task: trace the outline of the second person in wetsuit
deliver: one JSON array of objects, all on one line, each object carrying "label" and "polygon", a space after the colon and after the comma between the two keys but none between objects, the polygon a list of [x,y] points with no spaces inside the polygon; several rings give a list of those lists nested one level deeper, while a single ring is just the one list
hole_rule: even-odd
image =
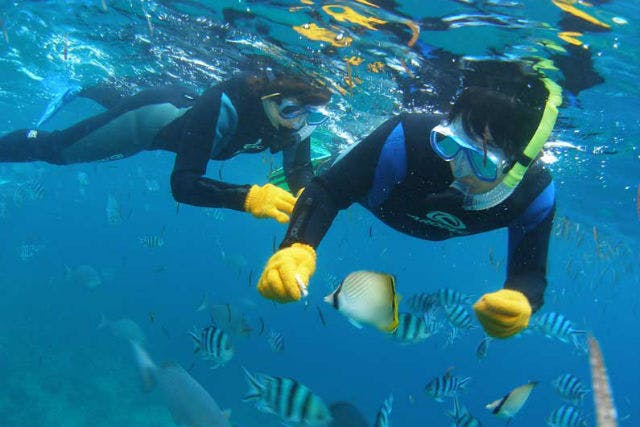
[{"label": "second person in wetsuit", "polygon": [[241,75],[219,84],[198,95],[185,88],[175,87],[152,89],[115,101],[93,91],[79,92],[80,96],[90,97],[109,109],[105,112],[86,119],[64,130],[49,132],[26,129],[15,131],[0,138],[0,162],[19,162],[42,161],[58,165],[120,159],[145,150],[168,150],[177,154],[171,178],[171,187],[174,198],[179,202],[197,206],[226,208],[248,212],[257,217],[275,219],[282,223],[287,222],[296,199],[291,193],[272,185],[236,185],[205,177],[208,160],[225,160],[241,153],[257,153],[268,149],[273,153],[282,152],[284,170],[289,188],[295,195],[313,176],[310,154],[310,134],[327,118],[320,109],[329,102],[331,94],[328,90],[301,77],[265,69]]},{"label": "second person in wetsuit", "polygon": [[338,212],[354,203],[360,203],[386,224],[403,233],[427,240],[440,240],[471,235],[505,227],[509,229],[507,277],[502,289],[482,296],[474,306],[477,317],[489,336],[504,338],[514,335],[527,326],[532,313],[542,307],[545,288],[548,244],[555,208],[554,186],[550,175],[536,159],[554,125],[561,100],[560,88],[553,82],[523,68],[517,63],[479,63],[470,66],[480,71],[483,78],[468,79],[447,120],[428,114],[405,114],[389,119],[337,161],[327,172],[315,178],[298,199],[287,233],[277,252],[269,259],[259,280],[258,289],[264,297],[282,302],[299,300],[315,270],[317,248]]}]

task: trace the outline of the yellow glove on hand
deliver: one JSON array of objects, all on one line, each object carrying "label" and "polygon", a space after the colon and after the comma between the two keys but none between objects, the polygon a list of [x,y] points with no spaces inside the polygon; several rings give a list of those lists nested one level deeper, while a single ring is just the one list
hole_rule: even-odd
[{"label": "yellow glove on hand", "polygon": [[501,290],[483,295],[474,305],[473,308],[478,319],[487,334],[493,337],[500,338],[507,338],[516,334],[527,327],[532,313],[532,309],[528,300],[524,294],[518,291],[509,289],[501,289]]},{"label": "yellow glove on hand", "polygon": [[295,301],[306,295],[306,290],[310,278],[315,271],[316,261],[316,255],[315,250],[310,246],[305,244],[295,243],[292,246],[281,249],[271,256],[264,269],[258,283],[258,291],[266,298],[271,299],[282,303]]},{"label": "yellow glove on hand", "polygon": [[246,211],[259,218],[272,218],[281,223],[287,223],[292,213],[297,199],[292,194],[281,188],[271,184],[267,184],[263,186],[253,185],[250,190],[246,198],[244,207]]}]

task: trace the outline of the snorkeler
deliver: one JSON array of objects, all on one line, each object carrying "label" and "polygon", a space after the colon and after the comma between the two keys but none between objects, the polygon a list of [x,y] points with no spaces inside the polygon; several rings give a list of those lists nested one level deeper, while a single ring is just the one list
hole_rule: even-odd
[{"label": "snorkeler", "polygon": [[364,206],[386,224],[403,233],[427,240],[441,240],[485,232],[505,227],[509,229],[507,278],[502,289],[482,296],[473,307],[487,334],[505,339],[527,327],[531,314],[542,306],[545,288],[548,245],[555,209],[554,187],[550,173],[536,160],[555,123],[561,101],[561,90],[555,83],[520,63],[480,61],[470,64],[463,88],[446,121],[432,114],[405,114],[389,119],[337,160],[331,168],[311,181],[297,201],[287,233],[277,252],[269,259],[259,280],[258,289],[264,297],[284,303],[299,300],[316,268],[316,249],[339,211],[357,202]]},{"label": "snorkeler", "polygon": [[[168,150],[177,154],[171,180],[172,195],[179,202],[197,206],[226,208],[248,212],[259,218],[272,218],[282,223],[288,222],[296,198],[287,191],[272,185],[236,185],[204,177],[209,159],[225,160],[241,153],[257,153],[268,149],[273,153],[282,152],[285,175],[291,192],[295,194],[309,182],[313,175],[310,157],[310,135],[326,118],[321,108],[330,101],[331,94],[327,89],[298,76],[279,73],[269,68],[244,74],[212,87],[200,95],[180,87],[150,89],[122,99],[112,99],[117,95],[100,90],[67,92],[60,101],[60,106],[77,95],[94,99],[108,110],[65,129],[51,132],[25,129],[15,131],[0,138],[0,162],[21,162],[42,161],[59,165],[121,159],[145,150]],[[58,109],[53,107],[38,123],[44,122]]]}]

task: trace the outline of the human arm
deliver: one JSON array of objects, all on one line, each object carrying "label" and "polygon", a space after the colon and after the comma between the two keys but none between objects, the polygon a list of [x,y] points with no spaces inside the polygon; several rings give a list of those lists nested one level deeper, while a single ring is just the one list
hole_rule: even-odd
[{"label": "human arm", "polygon": [[304,293],[309,280],[315,269],[316,254],[315,250],[328,230],[339,211],[364,198],[371,187],[381,151],[388,136],[399,123],[399,118],[392,118],[349,151],[324,174],[313,179],[297,201],[286,235],[280,246],[280,250],[274,254],[267,263],[258,283],[258,290],[267,298],[282,302],[290,302],[300,299]]},{"label": "human arm", "polygon": [[283,163],[283,167],[287,183],[292,193],[296,194],[310,182],[314,175],[311,159],[310,138],[306,138],[305,140],[286,148],[282,151]]},{"label": "human arm", "polygon": [[548,248],[555,208],[555,195],[552,181],[534,200],[520,216],[509,225],[509,250],[507,276],[503,290],[483,295],[474,307],[477,316],[487,333],[495,337],[504,338],[514,335],[527,326],[531,315],[543,305],[545,288],[547,284],[546,275]]}]

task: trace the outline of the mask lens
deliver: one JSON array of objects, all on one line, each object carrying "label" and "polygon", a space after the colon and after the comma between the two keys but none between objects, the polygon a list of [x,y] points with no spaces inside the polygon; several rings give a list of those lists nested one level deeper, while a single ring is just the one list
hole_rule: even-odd
[{"label": "mask lens", "polygon": [[301,106],[295,105],[287,105],[281,107],[279,111],[281,117],[285,119],[291,119],[297,117],[306,113],[306,108]]},{"label": "mask lens", "polygon": [[445,160],[449,160],[453,159],[462,147],[451,137],[435,129],[431,131],[430,140],[432,147],[437,154]]},{"label": "mask lens", "polygon": [[309,125],[316,126],[321,124],[325,122],[328,118],[328,116],[319,111],[315,111],[311,110],[307,118],[307,122]]},{"label": "mask lens", "polygon": [[480,179],[486,181],[494,181],[497,177],[498,167],[495,161],[488,154],[486,159],[484,153],[466,149],[468,156],[469,160],[473,168],[475,175]]}]

